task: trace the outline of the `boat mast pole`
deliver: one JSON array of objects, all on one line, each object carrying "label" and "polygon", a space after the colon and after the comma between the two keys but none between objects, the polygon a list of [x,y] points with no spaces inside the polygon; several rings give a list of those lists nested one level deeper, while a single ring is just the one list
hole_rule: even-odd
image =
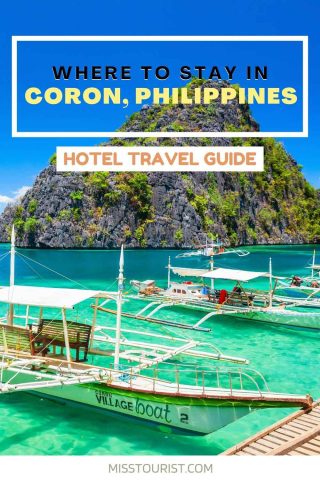
[{"label": "boat mast pole", "polygon": [[[10,294],[13,295],[13,291],[15,280],[15,228],[13,224],[11,234],[11,240],[10,261]],[[8,325],[13,325],[14,309],[14,305],[10,302],[9,308],[8,321]]]},{"label": "boat mast pole", "polygon": [[94,339],[94,335],[96,326],[97,318],[97,312],[99,304],[99,299],[100,298],[96,297],[95,301],[93,319],[91,331],[90,342],[89,346],[91,350],[93,347]]},{"label": "boat mast pole", "polygon": [[121,326],[122,304],[122,296],[123,292],[124,274],[123,276],[124,268],[124,257],[123,246],[122,244],[121,249],[119,265],[118,287],[117,304],[116,329],[115,351],[114,358],[114,367],[117,371],[119,368],[120,349],[121,331]]},{"label": "boat mast pole", "polygon": [[168,262],[168,283],[167,288],[170,288],[171,280],[171,258],[169,255]]},{"label": "boat mast pole", "polygon": [[68,365],[68,369],[71,369],[71,357],[69,340],[68,333],[68,329],[66,315],[66,309],[64,308],[61,309],[62,314],[63,326],[64,334],[64,338],[66,350],[66,354]]},{"label": "boat mast pole", "polygon": [[[211,256],[210,261],[210,270],[213,271],[214,269],[214,263],[213,256]],[[211,282],[211,290],[214,290],[214,280],[212,277]]]},{"label": "boat mast pole", "polygon": [[272,307],[272,298],[273,294],[272,277],[272,259],[270,256],[269,261],[269,307]]},{"label": "boat mast pole", "polygon": [[313,280],[314,276],[314,271],[315,261],[316,251],[314,248],[312,262],[311,279],[312,278]]}]

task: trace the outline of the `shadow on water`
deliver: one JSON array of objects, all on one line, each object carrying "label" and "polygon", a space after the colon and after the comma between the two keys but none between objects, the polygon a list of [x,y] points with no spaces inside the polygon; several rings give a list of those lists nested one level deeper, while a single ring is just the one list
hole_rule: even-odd
[{"label": "shadow on water", "polygon": [[2,412],[10,407],[12,418],[10,424],[10,431],[0,428],[2,439],[0,443],[0,455],[17,454],[21,455],[36,454],[65,455],[69,454],[80,455],[97,454],[95,455],[115,454],[115,449],[118,455],[138,454],[151,455],[164,453],[168,455],[183,454],[194,454],[211,455],[220,451],[206,440],[205,445],[202,437],[197,437],[177,435],[161,431],[161,428],[149,427],[106,414],[97,413],[87,408],[72,404],[65,404],[25,393],[19,393],[9,399],[1,399],[0,406]]}]

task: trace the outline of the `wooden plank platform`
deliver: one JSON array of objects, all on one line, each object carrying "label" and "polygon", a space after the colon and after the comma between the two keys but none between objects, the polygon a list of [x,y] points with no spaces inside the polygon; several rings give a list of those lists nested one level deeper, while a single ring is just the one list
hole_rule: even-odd
[{"label": "wooden plank platform", "polygon": [[302,455],[307,456],[316,455],[320,455],[320,400],[314,403],[310,409],[297,411],[246,440],[225,451],[221,455],[231,456],[232,455],[249,455],[253,456],[264,455]]}]

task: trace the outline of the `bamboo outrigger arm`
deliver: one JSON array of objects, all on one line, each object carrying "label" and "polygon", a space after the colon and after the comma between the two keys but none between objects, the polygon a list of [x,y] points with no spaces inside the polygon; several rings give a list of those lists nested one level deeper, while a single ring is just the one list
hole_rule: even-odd
[{"label": "bamboo outrigger arm", "polygon": [[[179,322],[170,321],[156,318],[152,317],[151,314],[147,316],[143,316],[138,314],[132,314],[128,312],[122,312],[122,316],[148,322],[151,323],[164,325],[176,328],[192,330],[200,331],[205,332],[209,332],[212,330],[209,328],[201,328],[196,325],[192,325]],[[114,315],[118,314],[116,310],[110,309],[104,307],[92,305],[92,307],[97,309],[97,310]],[[160,306],[164,307],[170,306],[166,304]]]}]

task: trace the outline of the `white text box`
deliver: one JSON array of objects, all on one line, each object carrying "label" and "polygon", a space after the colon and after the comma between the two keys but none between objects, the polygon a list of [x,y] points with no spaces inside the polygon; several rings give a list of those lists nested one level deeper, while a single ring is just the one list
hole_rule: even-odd
[{"label": "white text box", "polygon": [[223,172],[251,172],[263,171],[264,165],[264,147],[111,147],[105,146],[103,147],[57,147],[57,171],[64,172],[74,171],[79,172],[89,172],[102,171],[123,172],[128,171],[135,172],[139,171],[162,172],[178,171],[183,172],[198,172],[202,171]]}]

